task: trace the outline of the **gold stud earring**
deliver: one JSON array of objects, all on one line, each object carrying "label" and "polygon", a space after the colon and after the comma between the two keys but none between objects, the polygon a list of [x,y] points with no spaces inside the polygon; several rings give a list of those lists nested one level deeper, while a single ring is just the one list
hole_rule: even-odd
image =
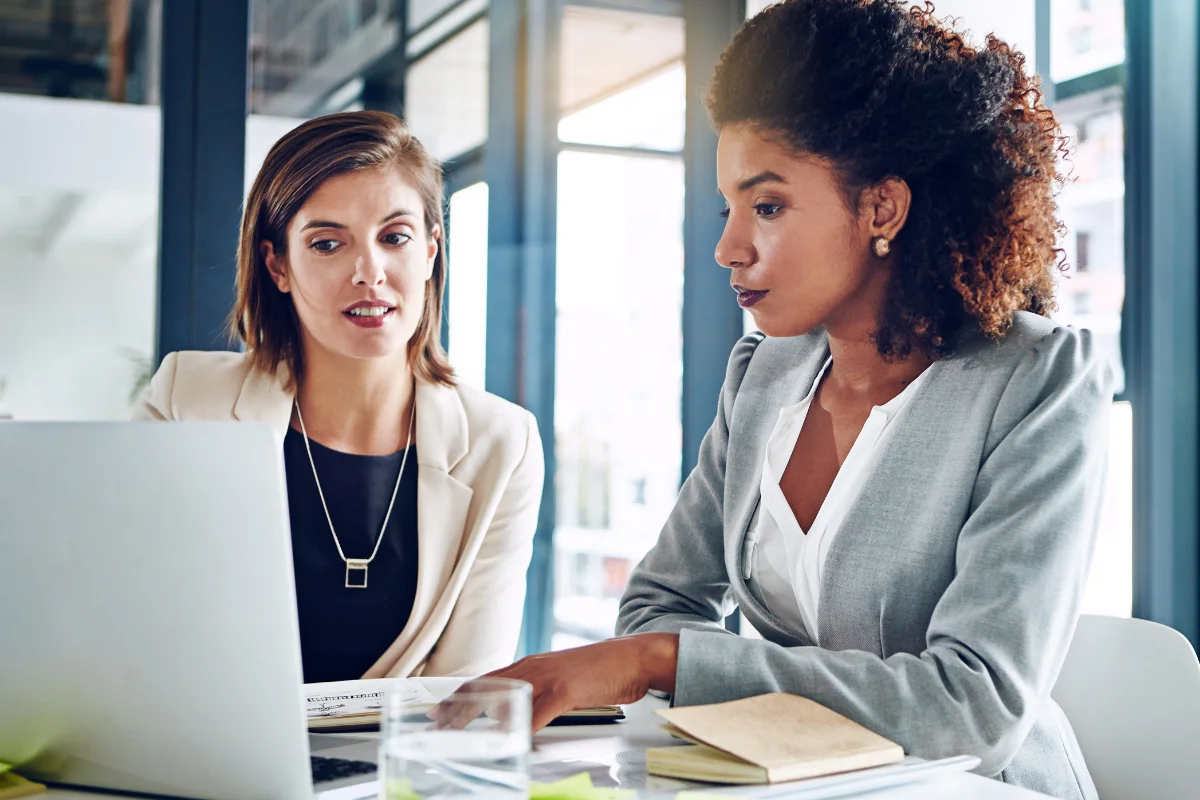
[{"label": "gold stud earring", "polygon": [[890,252],[890,240],[883,236],[875,236],[872,241],[872,248],[874,255],[880,258],[886,257]]}]

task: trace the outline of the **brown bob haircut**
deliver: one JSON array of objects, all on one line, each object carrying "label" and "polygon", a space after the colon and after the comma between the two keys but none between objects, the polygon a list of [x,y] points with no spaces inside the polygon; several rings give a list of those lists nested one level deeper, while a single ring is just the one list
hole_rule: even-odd
[{"label": "brown bob haircut", "polygon": [[[277,255],[287,255],[287,230],[300,208],[323,183],[332,177],[361,170],[398,169],[417,190],[422,202],[426,234],[432,238],[435,229],[444,232],[442,171],[439,162],[427,152],[399,118],[386,112],[360,111],[328,115],[308,121],[281,138],[269,152],[251,188],[242,217],[237,258],[237,299],[230,316],[231,334],[243,342],[256,367],[274,376],[282,363],[287,367],[289,388],[297,388],[306,374],[299,325],[292,298],[279,290],[272,279],[261,251],[262,242],[270,242]],[[427,281],[422,319],[408,345],[408,360],[417,379],[453,386],[456,378],[439,340],[447,266],[444,241],[439,241],[431,278]]]}]

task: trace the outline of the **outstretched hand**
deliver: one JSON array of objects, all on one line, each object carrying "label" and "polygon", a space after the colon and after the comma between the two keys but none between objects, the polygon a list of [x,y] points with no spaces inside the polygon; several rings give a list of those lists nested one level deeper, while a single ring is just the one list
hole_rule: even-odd
[{"label": "outstretched hand", "polygon": [[679,638],[677,634],[647,633],[622,637],[578,648],[530,656],[486,676],[521,680],[531,683],[533,704],[532,727],[536,732],[565,712],[602,705],[630,704],[642,698],[650,688],[674,693]]}]

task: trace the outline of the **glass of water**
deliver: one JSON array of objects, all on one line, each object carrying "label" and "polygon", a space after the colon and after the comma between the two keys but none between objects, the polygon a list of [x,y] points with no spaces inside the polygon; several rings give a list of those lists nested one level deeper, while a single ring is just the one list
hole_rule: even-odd
[{"label": "glass of water", "polygon": [[397,687],[386,696],[381,729],[380,754],[381,799],[386,800],[430,800],[434,798],[496,798],[504,800],[524,800],[528,794],[528,759],[531,743],[531,685],[508,679],[484,678],[465,682],[454,694],[434,705]]}]

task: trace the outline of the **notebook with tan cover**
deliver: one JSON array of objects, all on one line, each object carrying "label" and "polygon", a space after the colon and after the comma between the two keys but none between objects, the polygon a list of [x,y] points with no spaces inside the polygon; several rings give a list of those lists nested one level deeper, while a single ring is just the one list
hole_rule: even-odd
[{"label": "notebook with tan cover", "polygon": [[668,731],[694,744],[647,749],[647,769],[650,774],[715,783],[752,784],[787,782],[897,763],[905,758],[902,747],[808,698],[782,693],[775,693],[724,703],[656,710],[668,723]]}]

